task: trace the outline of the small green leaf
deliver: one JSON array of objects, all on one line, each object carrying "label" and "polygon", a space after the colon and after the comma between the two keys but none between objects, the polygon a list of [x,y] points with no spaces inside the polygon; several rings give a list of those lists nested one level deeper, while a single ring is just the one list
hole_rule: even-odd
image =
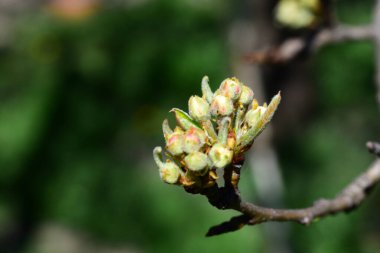
[{"label": "small green leaf", "polygon": [[178,125],[185,130],[187,130],[192,126],[197,128],[202,129],[200,125],[185,112],[177,108],[173,108],[170,112],[173,112],[175,115],[176,120]]}]

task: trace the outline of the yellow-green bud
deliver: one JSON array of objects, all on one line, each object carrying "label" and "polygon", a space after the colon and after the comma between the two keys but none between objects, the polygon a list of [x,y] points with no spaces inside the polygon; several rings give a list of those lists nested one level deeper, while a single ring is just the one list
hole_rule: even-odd
[{"label": "yellow-green bud", "polygon": [[206,100],[198,96],[191,96],[188,103],[189,105],[189,113],[191,117],[198,121],[202,121],[202,122],[207,120],[210,119],[210,107]]},{"label": "yellow-green bud", "polygon": [[275,15],[278,22],[283,25],[296,29],[302,28],[310,26],[314,22],[317,17],[313,6],[308,4],[305,7],[303,1],[288,0],[280,0],[275,10]]},{"label": "yellow-green bud", "polygon": [[253,100],[254,94],[252,90],[247,86],[246,85],[242,85],[242,91],[239,100],[240,103],[244,105],[249,105]]},{"label": "yellow-green bud", "polygon": [[197,128],[193,127],[192,127],[185,133],[184,138],[183,150],[187,153],[192,153],[200,150],[204,145],[207,139],[207,135],[201,130]]},{"label": "yellow-green bud", "polygon": [[210,107],[210,111],[213,116],[227,116],[231,114],[233,112],[234,108],[232,101],[228,98],[224,96],[220,95],[216,95],[218,96],[215,96],[212,102]]},{"label": "yellow-green bud", "polygon": [[183,153],[183,149],[184,139],[183,134],[179,132],[175,132],[173,133],[168,135],[166,143],[166,148],[168,152],[175,156],[179,155]]},{"label": "yellow-green bud", "polygon": [[162,148],[160,147],[155,147],[153,151],[153,157],[156,163],[159,168],[159,172],[161,179],[165,182],[170,184],[174,184],[178,181],[180,174],[180,169],[173,161],[169,160],[165,161],[167,162],[162,162]]},{"label": "yellow-green bud", "polygon": [[219,90],[220,95],[222,95],[229,98],[234,101],[236,101],[239,97],[242,91],[242,88],[240,83],[238,79],[234,78],[226,78],[221,84]]},{"label": "yellow-green bud", "polygon": [[178,180],[180,175],[180,171],[179,173],[180,168],[172,161],[168,160],[167,162],[163,163],[163,165],[164,166],[160,167],[159,171],[161,179],[166,183],[170,184],[174,184],[177,183]]},{"label": "yellow-green bud", "polygon": [[222,168],[226,166],[231,163],[233,155],[233,151],[228,148],[227,145],[221,143],[217,143],[210,150],[208,155],[212,163],[212,166],[218,168]]},{"label": "yellow-green bud", "polygon": [[266,110],[266,108],[262,106],[258,106],[256,109],[252,109],[247,112],[245,117],[245,121],[249,127],[251,127],[255,125],[258,121],[261,115],[263,115]]},{"label": "yellow-green bud", "polygon": [[192,171],[195,172],[197,172],[203,174],[207,169],[209,162],[207,155],[203,153],[199,152],[193,152],[186,156],[184,160],[187,168]]}]

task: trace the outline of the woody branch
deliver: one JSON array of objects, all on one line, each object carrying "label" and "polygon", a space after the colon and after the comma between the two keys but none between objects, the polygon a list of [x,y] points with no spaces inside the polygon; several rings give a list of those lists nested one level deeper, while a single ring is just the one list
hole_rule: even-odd
[{"label": "woody branch", "polygon": [[[239,229],[245,225],[253,225],[265,222],[274,221],[290,221],[299,223],[304,225],[308,225],[318,218],[322,218],[326,216],[333,215],[342,212],[348,212],[359,206],[366,198],[371,190],[380,180],[380,159],[376,159],[372,165],[363,173],[356,178],[350,183],[333,199],[322,199],[315,201],[313,205],[309,207],[300,209],[279,209],[263,207],[242,200],[239,192],[237,188],[230,187],[226,186],[221,188],[215,188],[204,193],[211,204],[219,209],[232,209],[241,212],[242,215],[234,217],[229,221],[213,227],[208,231],[207,236],[212,236],[234,231]],[[372,142],[367,144],[369,151],[380,157],[380,144]]]}]

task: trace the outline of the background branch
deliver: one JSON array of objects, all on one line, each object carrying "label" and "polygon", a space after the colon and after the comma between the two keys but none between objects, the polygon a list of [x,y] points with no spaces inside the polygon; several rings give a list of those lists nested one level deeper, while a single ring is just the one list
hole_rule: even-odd
[{"label": "background branch", "polygon": [[305,37],[290,38],[284,41],[277,47],[259,52],[256,52],[246,56],[247,60],[252,63],[282,63],[290,61],[296,58],[304,52],[307,51],[315,51],[323,46],[327,44],[337,43],[351,41],[373,40],[375,37],[375,29],[373,29],[371,25],[367,26],[351,26],[340,25],[330,28],[322,29],[315,34],[311,40]]}]

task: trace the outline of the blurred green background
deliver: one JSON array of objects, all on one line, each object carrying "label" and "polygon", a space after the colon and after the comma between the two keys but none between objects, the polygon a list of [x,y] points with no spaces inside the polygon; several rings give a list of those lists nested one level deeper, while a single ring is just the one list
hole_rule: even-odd
[{"label": "blurred green background", "polygon": [[[196,2],[188,0],[116,1],[105,2],[57,0],[26,5],[19,14],[0,9],[0,15],[8,15],[11,31],[0,46],[0,252],[71,253],[84,252],[265,252],[269,244],[276,244],[263,231],[263,226],[247,227],[237,232],[211,238],[203,237],[209,227],[230,218],[235,212],[215,210],[204,197],[187,194],[183,189],[161,183],[151,155],[154,146],[163,145],[161,123],[172,107],[186,108],[189,95],[200,93],[200,79],[207,73],[214,89],[226,77],[233,74],[226,32],[229,25],[240,13],[236,2],[212,0]],[[288,207],[303,207],[320,197],[331,197],[349,181],[368,166],[374,158],[365,149],[365,141],[379,138],[380,120],[375,100],[373,46],[368,42],[356,42],[325,47],[306,62],[311,68],[310,83],[303,84],[312,88],[313,101],[305,119],[294,127],[284,116],[273,122],[275,133],[274,143],[279,155],[285,186],[284,205]],[[288,252],[343,253],[357,252],[374,253],[380,250],[379,188],[373,193],[361,208],[349,214],[325,219],[308,228],[293,223],[288,225]],[[373,1],[352,1],[338,1],[337,9],[339,19],[349,24],[363,24],[371,20]],[[243,195],[255,202],[255,187],[250,181],[250,170],[245,169],[242,176]],[[284,99],[281,106],[293,111]],[[287,86],[279,86],[283,93],[287,93]]]}]

